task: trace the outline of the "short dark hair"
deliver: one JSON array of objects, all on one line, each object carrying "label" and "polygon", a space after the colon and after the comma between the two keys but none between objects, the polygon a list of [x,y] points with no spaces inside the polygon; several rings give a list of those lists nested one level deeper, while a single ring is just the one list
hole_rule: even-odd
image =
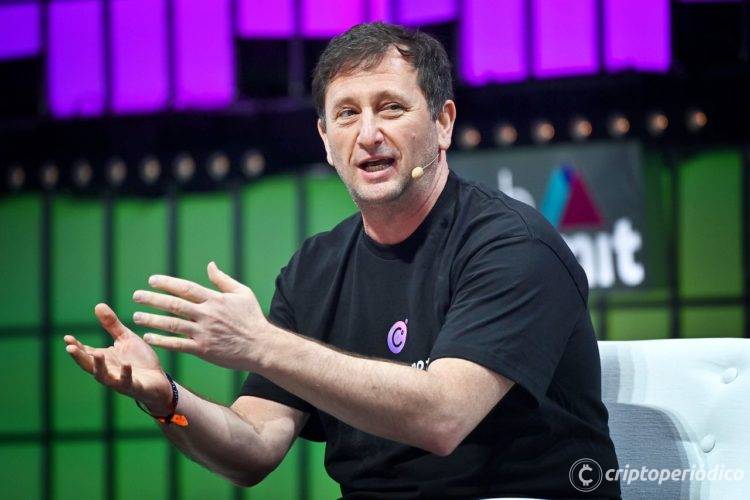
[{"label": "short dark hair", "polygon": [[451,65],[445,50],[439,41],[427,34],[416,30],[410,30],[397,25],[374,22],[356,25],[330,41],[318,61],[314,70],[312,89],[315,107],[319,118],[325,123],[325,94],[328,86],[335,77],[358,69],[369,70],[378,65],[393,45],[417,71],[417,81],[427,101],[432,118],[437,119],[446,100],[453,99]]}]

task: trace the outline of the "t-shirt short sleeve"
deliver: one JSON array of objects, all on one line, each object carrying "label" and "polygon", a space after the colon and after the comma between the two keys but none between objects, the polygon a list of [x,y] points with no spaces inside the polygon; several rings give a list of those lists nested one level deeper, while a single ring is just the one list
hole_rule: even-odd
[{"label": "t-shirt short sleeve", "polygon": [[[306,401],[280,387],[261,375],[249,373],[242,386],[239,396],[253,396],[274,401],[299,410],[311,415],[299,436],[314,441],[325,441],[324,431],[318,417],[317,409]],[[281,275],[276,281],[276,289],[272,299],[268,320],[280,328],[295,332],[297,331],[293,312],[282,291],[281,284]]]},{"label": "t-shirt short sleeve", "polygon": [[430,355],[430,360],[447,357],[462,358],[479,364],[513,381],[527,391],[533,398],[532,405],[538,405],[545,394],[571,334],[582,313],[586,311],[585,299],[568,270],[552,249],[540,240],[524,236],[487,242],[475,251],[466,261],[456,281],[456,287],[442,328],[439,333]]}]

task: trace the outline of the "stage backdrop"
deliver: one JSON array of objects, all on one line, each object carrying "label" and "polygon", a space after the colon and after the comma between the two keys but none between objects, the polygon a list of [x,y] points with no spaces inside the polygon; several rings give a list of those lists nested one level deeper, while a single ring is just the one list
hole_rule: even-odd
[{"label": "stage backdrop", "polygon": [[[107,296],[128,325],[135,307],[130,298],[134,289],[144,287],[149,274],[174,270],[177,275],[209,285],[204,268],[211,259],[252,287],[266,308],[270,300],[275,276],[305,236],[330,228],[356,210],[339,180],[333,175],[306,174],[262,179],[233,193],[181,194],[175,200],[115,198],[110,206],[101,198],[79,198],[64,194],[22,194],[0,198],[0,361],[3,367],[0,388],[0,498],[30,500],[48,492],[50,498],[68,499],[223,499],[304,498],[313,500],[334,498],[338,491],[323,469],[323,445],[298,441],[280,468],[258,487],[243,491],[174,452],[150,419],[138,411],[132,401],[101,388],[67,357],[61,335],[72,331],[90,344],[103,345],[111,341],[96,324],[92,307]],[[732,149],[678,155],[674,171],[666,168],[658,151],[642,153],[644,188],[638,187],[639,177],[626,163],[639,156],[628,144],[598,151],[597,155],[621,159],[610,167],[628,172],[627,199],[645,199],[645,229],[638,206],[613,209],[594,188],[598,183],[594,170],[610,165],[589,163],[589,156],[566,155],[584,183],[606,222],[601,231],[609,235],[617,218],[628,217],[633,230],[641,232],[643,248],[654,248],[654,236],[674,235],[678,267],[677,310],[671,307],[667,289],[653,284],[631,287],[615,280],[619,290],[597,288],[592,291],[591,312],[599,336],[614,340],[743,335],[741,235],[741,151]],[[161,357],[182,384],[219,403],[230,404],[244,375],[215,367],[186,355]],[[491,158],[514,158],[506,153],[478,153],[453,161],[457,171],[486,165],[488,182],[497,187],[500,167],[512,170],[512,187],[525,190],[541,205],[549,176],[523,173],[523,156],[497,164]],[[636,250],[634,260],[643,266],[647,281],[671,264],[663,255],[647,260]],[[678,172],[676,228],[670,226],[670,172]],[[553,149],[526,158],[555,160]],[[554,160],[526,167],[556,169]]]},{"label": "stage backdrop", "polygon": [[450,166],[460,174],[492,186],[515,198],[539,209],[553,226],[561,233],[587,274],[591,288],[632,288],[645,286],[649,277],[646,267],[648,247],[645,231],[645,195],[642,154],[639,144],[604,142],[579,146],[563,145],[544,148],[533,147],[478,153],[458,153],[450,156]]}]

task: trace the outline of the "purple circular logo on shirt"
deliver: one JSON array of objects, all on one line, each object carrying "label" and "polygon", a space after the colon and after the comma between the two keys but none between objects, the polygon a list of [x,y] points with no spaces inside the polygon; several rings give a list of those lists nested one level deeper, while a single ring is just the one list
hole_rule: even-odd
[{"label": "purple circular logo on shirt", "polygon": [[407,326],[408,318],[404,321],[397,321],[389,330],[387,338],[387,343],[389,348],[392,353],[397,354],[401,352],[405,344],[407,335]]}]

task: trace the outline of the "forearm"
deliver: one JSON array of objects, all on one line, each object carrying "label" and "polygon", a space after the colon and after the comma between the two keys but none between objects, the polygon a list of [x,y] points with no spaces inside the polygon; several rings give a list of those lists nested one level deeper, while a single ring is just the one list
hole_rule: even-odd
[{"label": "forearm", "polygon": [[249,486],[260,481],[275,467],[277,458],[263,436],[262,429],[244,420],[232,409],[204,400],[178,384],[179,401],[176,413],[184,415],[188,418],[188,427],[181,427],[175,424],[166,425],[158,424],[166,437],[186,456],[239,485]]},{"label": "forearm", "polygon": [[446,400],[449,392],[433,374],[404,364],[355,356],[283,330],[277,330],[257,370],[278,385],[304,399],[321,410],[363,431],[440,454],[445,451],[447,439],[455,430],[455,415],[451,414]]}]

